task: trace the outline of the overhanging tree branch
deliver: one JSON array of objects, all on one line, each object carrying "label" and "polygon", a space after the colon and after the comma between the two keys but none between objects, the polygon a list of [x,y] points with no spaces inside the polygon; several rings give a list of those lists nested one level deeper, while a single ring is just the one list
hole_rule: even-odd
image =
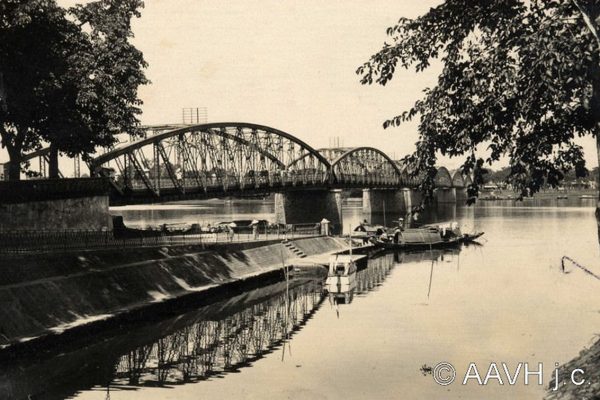
[{"label": "overhanging tree branch", "polygon": [[[384,84],[390,80],[397,69],[415,64],[418,71],[441,53],[451,54],[440,59],[444,66],[435,88],[424,91],[424,96],[412,108],[385,124],[393,126],[419,115],[419,140],[411,160],[418,161],[418,168],[425,169],[435,164],[439,154],[452,157],[466,156],[462,171],[470,171],[486,162],[491,163],[506,155],[510,160],[511,170],[508,178],[522,194],[535,192],[546,185],[557,186],[568,171],[574,170],[578,177],[586,174],[584,154],[573,141],[573,137],[597,133],[600,122],[600,82],[596,82],[600,45],[599,22],[600,8],[593,0],[536,1],[471,0],[466,11],[464,1],[445,0],[442,4],[416,19],[401,19],[396,27],[390,28],[395,43],[387,44],[357,70],[363,84]],[[472,148],[486,145],[491,153],[488,157],[474,159]],[[575,32],[574,20],[579,21],[579,29]],[[595,37],[591,43],[588,31]],[[563,145],[564,151],[554,152]]]},{"label": "overhanging tree branch", "polygon": [[600,48],[600,36],[598,31],[598,27],[595,20],[595,16],[590,15],[590,12],[583,7],[578,0],[572,0],[581,14],[584,21],[586,25],[596,40],[599,50]]}]

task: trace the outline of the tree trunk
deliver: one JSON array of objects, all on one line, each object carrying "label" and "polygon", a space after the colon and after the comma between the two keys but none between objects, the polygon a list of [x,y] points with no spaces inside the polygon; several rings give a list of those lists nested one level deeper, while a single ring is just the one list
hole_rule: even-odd
[{"label": "tree trunk", "polygon": [[597,178],[596,179],[596,188],[597,188],[599,192],[599,196],[598,198],[599,202],[598,206],[600,207],[600,134],[596,133],[596,145],[597,155],[598,165],[599,169]]},{"label": "tree trunk", "polygon": [[21,170],[20,166],[21,156],[20,151],[7,145],[7,150],[9,155],[8,170],[7,172],[9,181],[20,181],[20,176]]},{"label": "tree trunk", "polygon": [[0,73],[0,111],[5,113],[7,111],[6,96],[5,84],[4,83],[3,74],[1,70]]},{"label": "tree trunk", "polygon": [[48,174],[48,178],[53,179],[58,179],[59,177],[58,158],[58,150],[55,146],[51,145],[50,146],[49,161]]},{"label": "tree trunk", "polygon": [[[600,168],[599,167],[597,181],[596,182],[598,193],[598,200],[596,209],[595,213],[597,221],[598,229],[598,239],[600,244]],[[600,167],[600,134],[596,133],[596,145],[598,162],[598,166]]]}]

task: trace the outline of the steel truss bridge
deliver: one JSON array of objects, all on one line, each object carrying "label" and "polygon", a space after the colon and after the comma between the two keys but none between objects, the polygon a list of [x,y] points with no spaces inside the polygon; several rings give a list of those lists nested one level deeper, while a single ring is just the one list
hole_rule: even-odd
[{"label": "steel truss bridge", "polygon": [[388,188],[413,187],[417,184],[400,166],[381,151],[370,147],[363,147],[348,149],[327,149],[317,150],[293,135],[271,127],[247,123],[212,123],[171,128],[166,126],[143,139],[114,149],[94,159],[90,164],[90,171],[94,176],[110,176],[118,194],[116,201],[121,199],[124,203],[232,195],[243,193],[262,193],[302,189],[355,188]]},{"label": "steel truss bridge", "polygon": [[[114,188],[111,204],[126,204],[214,197],[314,189],[359,188],[383,189],[416,188],[420,179],[411,176],[401,162],[393,160],[383,152],[371,147],[315,149],[305,142],[286,132],[266,126],[249,123],[230,122],[195,125],[167,125],[146,127],[146,137],[117,147],[91,160],[88,164],[91,176],[109,177]],[[467,181],[458,173],[451,174],[443,166],[438,172],[436,183],[441,187],[465,187]],[[48,148],[24,156],[23,162],[32,162],[39,157],[40,173],[43,177],[48,160]],[[76,171],[80,170],[76,159]]]}]

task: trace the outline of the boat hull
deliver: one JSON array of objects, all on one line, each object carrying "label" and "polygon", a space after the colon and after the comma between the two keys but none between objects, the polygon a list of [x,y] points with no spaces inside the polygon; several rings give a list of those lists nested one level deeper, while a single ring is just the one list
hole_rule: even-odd
[{"label": "boat hull", "polygon": [[331,276],[327,277],[325,285],[329,292],[336,292],[348,290],[350,288],[355,284],[356,275],[355,273],[348,276]]},{"label": "boat hull", "polygon": [[455,247],[461,244],[461,240],[449,240],[447,241],[443,241],[428,243],[398,243],[377,241],[373,243],[379,247],[387,249],[408,250],[426,250],[432,248],[440,248]]},{"label": "boat hull", "polygon": [[484,234],[484,232],[479,232],[472,234],[465,234],[461,236],[448,239],[429,242],[400,242],[396,243],[377,240],[373,242],[375,246],[386,249],[403,250],[426,250],[432,248],[447,248],[456,247],[463,243],[471,243]]}]

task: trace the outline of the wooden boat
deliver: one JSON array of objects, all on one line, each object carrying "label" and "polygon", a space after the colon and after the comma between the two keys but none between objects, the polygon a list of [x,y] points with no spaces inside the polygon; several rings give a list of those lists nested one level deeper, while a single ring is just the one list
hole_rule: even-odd
[{"label": "wooden boat", "polygon": [[[357,256],[349,255],[335,255],[330,258],[328,274],[326,281],[326,289],[330,292],[338,292],[348,290],[355,282],[357,269],[356,262]],[[362,258],[365,256],[359,256]]]},{"label": "wooden boat", "polygon": [[343,303],[348,304],[352,301],[354,292],[356,288],[356,280],[357,268],[356,261],[365,256],[341,255],[333,255],[330,259],[328,275],[325,284],[325,288],[332,303]]},{"label": "wooden boat", "polygon": [[372,241],[376,246],[388,249],[411,250],[451,247],[460,245],[462,243],[466,243],[473,242],[485,233],[481,232],[463,234],[456,223],[453,223],[449,226],[427,226],[419,228],[409,229],[396,229],[389,234],[382,235]]},{"label": "wooden boat", "polygon": [[354,229],[351,234],[351,238],[356,239],[362,240],[366,242],[372,237],[376,237],[380,235],[385,232],[386,228],[381,225],[373,225],[365,223],[362,223]]}]

